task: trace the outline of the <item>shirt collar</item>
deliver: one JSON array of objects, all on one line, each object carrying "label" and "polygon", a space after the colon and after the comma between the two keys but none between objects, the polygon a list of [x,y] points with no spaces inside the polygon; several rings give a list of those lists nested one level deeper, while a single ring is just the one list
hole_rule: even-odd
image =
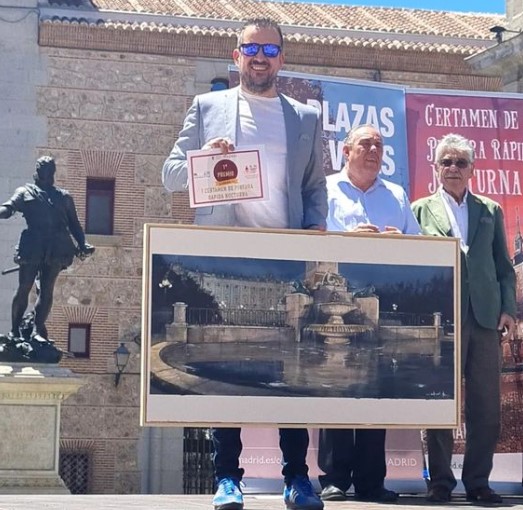
[{"label": "shirt collar", "polygon": [[348,183],[351,187],[363,193],[366,193],[372,191],[377,188],[385,185],[383,181],[379,175],[376,177],[376,179],[372,185],[365,191],[361,190],[360,188],[353,184],[344,168],[340,171],[341,176],[339,180]]},{"label": "shirt collar", "polygon": [[454,197],[444,190],[443,186],[440,183],[439,187],[439,191],[441,195],[449,204],[454,206],[457,207],[466,207],[467,203],[468,193],[468,188],[466,188],[464,196],[462,202],[458,204]]}]

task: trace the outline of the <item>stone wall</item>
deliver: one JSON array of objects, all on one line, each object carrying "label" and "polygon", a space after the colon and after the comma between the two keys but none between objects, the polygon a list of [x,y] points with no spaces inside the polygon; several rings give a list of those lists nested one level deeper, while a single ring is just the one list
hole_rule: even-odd
[{"label": "stone wall", "polygon": [[293,328],[288,328],[245,326],[188,326],[187,343],[193,344],[202,343],[225,343],[244,342],[277,341],[293,340],[295,337],[295,332]]},{"label": "stone wall", "polygon": [[[96,253],[84,262],[78,261],[60,276],[55,292],[55,302],[48,325],[53,337],[61,348],[67,349],[68,325],[72,323],[91,323],[90,358],[64,359],[62,365],[89,376],[89,384],[63,408],[62,436],[69,448],[86,444],[94,467],[90,493],[134,493],[153,490],[143,479],[150,477],[146,472],[163,472],[158,466],[177,465],[181,460],[182,443],[179,436],[168,462],[156,457],[156,465],[148,465],[154,443],[147,439],[151,435],[139,427],[139,373],[138,346],[130,342],[139,335],[141,321],[142,235],[144,222],[192,221],[185,197],[177,201],[161,186],[160,169],[184,118],[185,111],[195,91],[194,64],[184,59],[135,54],[126,54],[46,48],[50,81],[38,91],[38,112],[48,119],[48,146],[58,162],[58,184],[73,193],[81,222],[85,220],[86,178],[115,178],[114,236],[88,236],[88,241],[96,246]],[[127,368],[118,387],[114,386],[113,352],[121,341],[136,351],[134,365]],[[181,491],[180,467],[177,479],[166,478],[156,489],[164,492]]]},{"label": "stone wall", "polygon": [[515,30],[523,30],[523,5],[520,0],[506,0],[506,12],[508,20],[508,28]]}]

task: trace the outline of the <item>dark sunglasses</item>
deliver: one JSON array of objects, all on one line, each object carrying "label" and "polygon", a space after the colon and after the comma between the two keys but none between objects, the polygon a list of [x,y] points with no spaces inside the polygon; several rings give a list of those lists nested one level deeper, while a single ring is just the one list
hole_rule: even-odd
[{"label": "dark sunglasses", "polygon": [[462,158],[454,159],[450,158],[447,158],[440,160],[439,164],[443,167],[449,167],[453,165],[460,169],[464,169],[468,167],[470,163],[467,159]]},{"label": "dark sunglasses", "polygon": [[281,50],[281,46],[274,44],[268,43],[264,44],[252,43],[245,43],[247,44],[242,44],[238,47],[243,55],[248,57],[252,57],[256,56],[261,48],[265,57],[271,58],[275,58],[280,54]]}]

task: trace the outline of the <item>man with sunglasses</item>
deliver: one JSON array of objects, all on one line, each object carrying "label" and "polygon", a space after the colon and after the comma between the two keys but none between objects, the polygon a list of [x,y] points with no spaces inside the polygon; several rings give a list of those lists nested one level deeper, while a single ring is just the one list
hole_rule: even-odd
[{"label": "man with sunglasses", "polygon": [[[500,430],[500,373],[501,369],[500,342],[511,339],[515,330],[516,303],[515,290],[515,274],[507,248],[502,209],[498,203],[470,192],[468,183],[474,173],[474,149],[470,141],[460,135],[448,134],[438,144],[435,151],[435,161],[440,188],[434,195],[415,201],[412,207],[424,234],[429,235],[459,238],[461,250],[461,368],[465,383],[465,409],[466,443],[462,474],[467,500],[483,504],[499,504],[503,499],[489,487],[488,481],[492,467],[494,454]],[[451,466],[453,443],[453,430],[427,430],[427,440],[430,480],[427,501],[437,503],[448,503],[456,483]]]},{"label": "man with sunglasses", "polygon": [[[265,144],[270,199],[266,201],[197,208],[194,223],[201,225],[232,226],[265,228],[326,229],[327,201],[319,117],[317,110],[276,92],[276,77],[283,64],[283,37],[280,27],[270,19],[252,19],[245,23],[240,33],[237,47],[233,52],[233,59],[239,70],[240,86],[235,88],[196,96],[186,116],[182,131],[163,167],[162,178],[164,186],[170,191],[183,191],[187,189],[187,151],[198,149],[220,149],[224,154],[242,146]],[[295,510],[321,510],[324,505],[312,489],[305,460],[309,441],[307,429],[280,429],[280,446],[283,455],[284,499],[287,508]],[[244,470],[239,467],[239,459],[242,448],[239,428],[215,428],[213,432],[215,474],[217,489],[213,502],[215,510],[240,510],[244,507],[240,483]]]}]

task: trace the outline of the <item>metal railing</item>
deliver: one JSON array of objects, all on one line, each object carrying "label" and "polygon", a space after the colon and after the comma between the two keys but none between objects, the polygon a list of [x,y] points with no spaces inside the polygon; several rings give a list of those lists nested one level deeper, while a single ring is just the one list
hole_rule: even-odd
[{"label": "metal railing", "polygon": [[285,327],[285,312],[274,310],[250,309],[243,309],[241,308],[233,309],[188,308],[187,311],[187,321],[189,324],[204,325],[230,325],[253,326],[280,327]]},{"label": "metal railing", "polygon": [[210,429],[202,428],[184,428],[183,461],[183,484],[184,494],[212,494],[214,491],[214,472],[212,460],[212,442]]},{"label": "metal railing", "polygon": [[380,324],[383,325],[414,326],[434,326],[434,314],[419,314],[400,312],[380,312],[379,316]]}]

